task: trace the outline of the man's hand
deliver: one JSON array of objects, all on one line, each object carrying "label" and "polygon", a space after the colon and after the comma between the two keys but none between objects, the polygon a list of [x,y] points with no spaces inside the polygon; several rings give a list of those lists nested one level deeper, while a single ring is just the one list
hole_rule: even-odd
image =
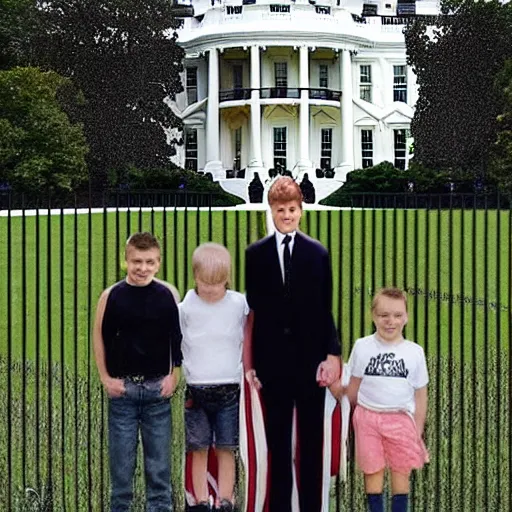
[{"label": "man's hand", "polygon": [[106,392],[109,397],[113,398],[117,398],[123,396],[126,392],[123,379],[107,377],[101,381]]},{"label": "man's hand", "polygon": [[172,397],[179,382],[179,372],[175,368],[171,374],[166,375],[162,380],[161,389],[161,396],[167,398]]},{"label": "man's hand", "polygon": [[341,362],[339,357],[332,355],[328,355],[326,359],[318,366],[316,378],[319,386],[323,387],[327,387],[332,385],[335,381],[340,379],[341,371]]},{"label": "man's hand", "polygon": [[262,387],[261,381],[258,378],[254,369],[250,369],[245,373],[245,377],[248,382],[250,386],[254,387],[256,390],[260,390]]}]

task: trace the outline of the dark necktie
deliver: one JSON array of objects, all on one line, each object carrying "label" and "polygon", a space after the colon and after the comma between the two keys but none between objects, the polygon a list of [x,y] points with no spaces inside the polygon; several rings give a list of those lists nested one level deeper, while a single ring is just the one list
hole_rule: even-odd
[{"label": "dark necktie", "polygon": [[291,277],[291,256],[289,244],[292,239],[291,235],[286,235],[283,240],[284,248],[283,258],[284,266],[284,282],[285,292],[288,296],[290,291]]}]

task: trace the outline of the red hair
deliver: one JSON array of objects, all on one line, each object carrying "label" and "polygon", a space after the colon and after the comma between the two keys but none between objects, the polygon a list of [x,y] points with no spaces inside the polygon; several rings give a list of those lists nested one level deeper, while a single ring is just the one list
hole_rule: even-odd
[{"label": "red hair", "polygon": [[301,206],[303,201],[303,195],[299,185],[289,176],[283,176],[276,179],[270,188],[268,194],[268,202],[270,206],[276,203],[283,203],[293,201],[297,201]]}]

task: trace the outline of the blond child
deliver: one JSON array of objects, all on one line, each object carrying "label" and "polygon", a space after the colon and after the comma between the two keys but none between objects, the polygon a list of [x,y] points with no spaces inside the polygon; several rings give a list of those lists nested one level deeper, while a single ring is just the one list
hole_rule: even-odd
[{"label": "blond child", "polygon": [[347,388],[337,382],[330,387],[332,393],[339,399],[345,394],[355,406],[353,421],[356,450],[356,462],[364,474],[369,512],[383,512],[383,488],[385,467],[389,468],[391,475],[392,499],[392,512],[406,512],[408,505],[409,482],[412,469],[420,469],[429,459],[423,440],[423,436],[427,407],[427,391],[428,375],[425,357],[422,347],[403,338],[403,329],[408,320],[406,298],[402,290],[395,288],[384,288],[375,295],[372,304],[372,315],[376,330],[375,334],[356,340],[348,363],[351,377]]},{"label": "blond child", "polygon": [[181,328],[183,333],[183,372],[187,383],[185,409],[185,422],[187,451],[192,452],[192,480],[197,504],[188,510],[197,512],[210,510],[207,479],[208,451],[211,446],[215,447],[218,463],[219,496],[215,510],[222,512],[233,511],[235,472],[235,452],[238,446],[239,434],[238,416],[239,412],[239,387],[242,369],[242,347],[245,323],[249,310],[244,295],[228,289],[231,266],[230,254],[225,247],[214,243],[205,243],[196,248],[192,256],[193,273],[196,285],[195,289],[189,290],[179,307]]}]

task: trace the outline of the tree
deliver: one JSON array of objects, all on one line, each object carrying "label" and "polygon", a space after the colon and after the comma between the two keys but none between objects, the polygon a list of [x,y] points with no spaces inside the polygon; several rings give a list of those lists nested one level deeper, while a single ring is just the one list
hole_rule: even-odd
[{"label": "tree", "polygon": [[181,23],[173,16],[172,3],[168,0],[56,0],[40,3],[41,34],[37,46],[39,63],[71,79],[83,92],[86,102],[79,115],[91,150],[88,161],[96,185],[105,186],[109,169],[124,169],[130,166],[147,169],[163,167],[169,163],[169,158],[174,152],[173,145],[168,145],[163,128],[179,126],[179,121],[163,101],[168,96],[172,97],[182,89],[179,73],[182,69],[183,50],[176,44],[176,30]]},{"label": "tree", "polygon": [[503,92],[503,107],[502,112],[498,117],[498,124],[499,130],[496,142],[493,148],[493,160],[491,166],[491,171],[492,175],[500,185],[500,189],[506,192],[509,197],[512,197],[512,60],[508,60],[498,79],[498,86]]},{"label": "tree", "polygon": [[34,0],[0,0],[0,69],[8,69],[18,65],[28,65],[30,62],[32,37],[35,33],[37,29],[37,13]]},{"label": "tree", "polygon": [[85,159],[87,148],[81,126],[71,123],[58,100],[60,92],[70,87],[69,81],[53,72],[44,73],[35,68],[16,68],[0,72],[0,182],[7,184],[17,191],[31,193],[35,193],[48,190],[57,191],[73,191],[82,183],[88,179]]},{"label": "tree", "polygon": [[411,128],[415,143],[415,160],[429,168],[448,170],[452,179],[456,181],[471,176],[475,179],[483,179],[489,161],[491,148],[498,131],[497,117],[500,112],[501,94],[494,85],[497,74],[503,67],[505,60],[512,56],[512,4],[504,4],[497,0],[464,0],[455,2],[444,2],[443,13],[433,34],[429,34],[424,23],[416,21],[405,30],[408,63],[413,67],[419,88],[419,96]]}]

